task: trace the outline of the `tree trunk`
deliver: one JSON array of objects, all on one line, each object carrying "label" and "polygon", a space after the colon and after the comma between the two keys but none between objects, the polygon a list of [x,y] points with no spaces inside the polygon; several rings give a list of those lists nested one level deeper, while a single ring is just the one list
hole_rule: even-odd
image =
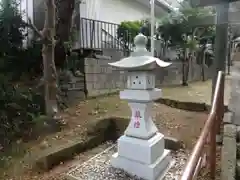
[{"label": "tree trunk", "polygon": [[59,68],[63,68],[64,65],[66,61],[66,57],[69,52],[69,49],[65,47],[65,43],[70,41],[70,36],[73,35],[71,31],[72,31],[72,27],[74,23],[75,19],[73,20],[72,18],[74,10],[75,4],[75,0],[56,0],[56,7],[57,11],[56,20],[56,36],[58,40],[58,43],[56,44],[55,51],[55,56],[57,60],[56,62],[56,66]]},{"label": "tree trunk", "polygon": [[206,42],[204,45],[203,43],[203,48],[201,54],[201,63],[202,77],[202,81],[205,81],[205,70],[206,56],[206,52],[207,48],[206,44],[207,46]]},{"label": "tree trunk", "polygon": [[182,79],[182,85],[184,86],[188,86],[188,78],[189,68],[189,64],[187,54],[187,52],[185,48],[183,53],[182,68],[182,72],[183,70]]},{"label": "tree trunk", "polygon": [[55,38],[54,40],[55,34],[55,5],[54,0],[45,0],[45,20],[44,27],[42,31],[43,39],[43,46],[42,51],[44,70],[43,75],[44,73],[44,81],[45,105],[46,115],[50,117],[52,117],[58,112],[57,101],[57,76],[54,58]]},{"label": "tree trunk", "polygon": [[202,81],[205,81],[205,70],[204,66],[206,59],[206,54],[204,49],[203,53],[203,57],[201,61],[202,71]]}]

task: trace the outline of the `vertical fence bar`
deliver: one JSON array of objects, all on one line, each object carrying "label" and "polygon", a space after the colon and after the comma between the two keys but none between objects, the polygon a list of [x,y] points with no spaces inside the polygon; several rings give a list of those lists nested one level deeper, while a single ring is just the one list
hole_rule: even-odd
[{"label": "vertical fence bar", "polygon": [[[106,34],[107,38],[108,43],[107,41],[108,47],[109,49],[111,47],[109,43],[109,39],[110,39],[108,34]],[[111,31],[110,30],[110,24],[107,24],[107,32]]]},{"label": "vertical fence bar", "polygon": [[97,28],[96,37],[97,35],[96,39],[97,43],[96,41],[97,47],[99,50],[100,48],[100,33],[101,35],[100,28],[100,24],[102,23],[98,22],[97,23]]},{"label": "vertical fence bar", "polygon": [[79,40],[80,48],[81,48],[85,47],[82,45],[84,44],[83,31],[84,27],[83,29],[83,21],[82,23],[83,19],[81,18],[80,17],[79,26]]},{"label": "vertical fence bar", "polygon": [[91,20],[90,23],[90,28],[91,32],[90,39],[90,47],[93,48],[94,43],[93,43],[95,40],[94,35],[95,37],[95,20]]},{"label": "vertical fence bar", "polygon": [[[107,40],[107,36],[104,30],[103,32],[104,38],[103,42],[104,44],[104,48],[107,48],[107,42],[106,44]],[[103,23],[103,27],[104,25],[103,29],[106,30],[108,29],[106,28],[108,28],[106,23]]]},{"label": "vertical fence bar", "polygon": [[116,32],[116,25],[114,25],[113,28],[114,41],[113,42],[115,46],[114,48],[117,50],[118,50],[118,44]]},{"label": "vertical fence bar", "polygon": [[221,81],[219,94],[218,99],[217,117],[217,129],[216,134],[219,135],[220,135],[221,131],[222,120],[223,118],[225,109],[224,104],[224,75],[222,75]]},{"label": "vertical fence bar", "polygon": [[203,158],[204,157],[200,157],[199,161],[198,162],[196,167],[196,171],[194,172],[193,179],[195,180],[197,177],[199,172],[200,172],[202,164]]},{"label": "vertical fence bar", "polygon": [[[88,23],[89,23],[85,18],[84,20],[85,28],[85,32],[83,36],[84,37],[86,37],[85,41],[86,43],[86,47],[89,48],[88,45],[89,47],[89,42],[88,41],[89,37],[89,33],[87,32],[89,32],[88,27]],[[85,49],[85,46],[84,47]]]},{"label": "vertical fence bar", "polygon": [[210,178],[213,180],[215,179],[216,165],[216,137],[217,123],[215,123],[218,119],[217,120],[217,116],[215,116],[214,121],[215,121],[212,126],[212,130],[210,132],[210,145],[209,160],[210,174]]},{"label": "vertical fence bar", "polygon": [[99,44],[102,49],[103,46],[103,42],[102,44],[103,40],[103,33],[102,35],[103,24],[104,23],[100,22],[100,26],[99,33],[100,39]]},{"label": "vertical fence bar", "polygon": [[221,98],[220,98],[222,102],[221,103],[222,107],[221,116],[223,119],[225,110],[224,100],[225,86],[225,74],[221,75],[224,77],[222,77],[221,86],[221,95],[220,93]]},{"label": "vertical fence bar", "polygon": [[81,19],[80,24],[81,24],[80,27],[81,34],[80,35],[81,39],[80,37],[80,42],[82,46],[82,48],[85,48],[85,45],[84,45],[86,38],[83,37],[85,37],[84,32],[85,26],[84,22],[85,24],[84,19]]}]

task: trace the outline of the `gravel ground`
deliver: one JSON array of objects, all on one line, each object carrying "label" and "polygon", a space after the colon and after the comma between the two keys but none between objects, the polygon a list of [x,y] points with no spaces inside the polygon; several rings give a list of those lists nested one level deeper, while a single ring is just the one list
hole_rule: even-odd
[{"label": "gravel ground", "polygon": [[[74,179],[79,180],[144,180],[140,178],[139,178],[135,176],[132,176],[126,173],[122,170],[116,169],[110,166],[110,160],[112,156],[117,150],[117,146],[113,143],[108,149],[97,155],[92,158],[69,172],[67,176],[69,180],[70,179],[74,177]],[[188,155],[184,150],[180,150],[180,151],[171,153],[173,159],[175,163],[173,165],[167,173],[163,180],[178,180],[186,163]]]}]

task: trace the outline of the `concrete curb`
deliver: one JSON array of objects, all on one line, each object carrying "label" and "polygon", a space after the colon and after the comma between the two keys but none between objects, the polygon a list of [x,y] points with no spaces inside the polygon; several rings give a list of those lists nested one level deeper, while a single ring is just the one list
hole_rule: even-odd
[{"label": "concrete curb", "polygon": [[233,113],[231,112],[227,112],[224,114],[223,123],[226,124],[232,124],[233,122]]},{"label": "concrete curb", "polygon": [[[173,99],[165,98],[161,98],[157,100],[154,102],[166,105],[173,108],[185,110],[189,111],[200,112],[209,111],[211,109],[211,105],[207,104],[208,103],[194,102],[190,102],[177,100]],[[117,92],[111,92],[100,95],[95,96],[91,96],[87,98],[87,100],[91,99],[95,99],[99,98],[113,95],[117,95],[119,92],[119,90],[115,91]],[[224,107],[224,111],[226,112],[229,111],[228,107],[226,104]]]},{"label": "concrete curb", "polygon": [[[211,105],[207,104],[208,103],[194,102],[189,102],[176,100],[164,98],[160,98],[160,99],[155,101],[155,102],[163,104],[174,108],[190,111],[198,112],[209,111],[211,109]],[[227,112],[229,111],[227,105],[224,106],[224,111]]]},{"label": "concrete curb", "polygon": [[221,180],[236,180],[236,162],[237,164],[236,155],[237,143],[236,139],[237,135],[237,129],[236,125],[230,124],[225,124],[224,126],[223,141],[223,145],[221,155],[222,155],[221,166]]}]

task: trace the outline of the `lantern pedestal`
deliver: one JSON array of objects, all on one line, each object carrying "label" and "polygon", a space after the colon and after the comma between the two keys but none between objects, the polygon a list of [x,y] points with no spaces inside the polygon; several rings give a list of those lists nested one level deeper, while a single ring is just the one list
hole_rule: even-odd
[{"label": "lantern pedestal", "polygon": [[144,139],[148,140],[158,132],[157,128],[153,122],[151,115],[152,105],[153,107],[153,101],[159,99],[161,96],[161,91],[162,90],[154,88],[156,89],[148,90],[132,90],[128,89],[120,92],[120,98],[129,102],[128,105],[130,106],[132,114],[130,122],[125,132],[125,135],[142,139]]},{"label": "lantern pedestal", "polygon": [[122,169],[131,174],[136,175],[145,179],[150,180],[155,180],[160,176],[164,174],[170,163],[171,159],[169,150],[165,150],[164,135],[158,132],[158,130],[153,121],[151,116],[151,112],[153,101],[161,97],[161,89],[143,90],[132,90],[128,89],[120,92],[120,98],[129,101],[129,105],[132,111],[132,116],[129,124],[125,132],[125,134],[118,139],[118,152],[114,154],[112,158],[111,163],[113,167]]}]

